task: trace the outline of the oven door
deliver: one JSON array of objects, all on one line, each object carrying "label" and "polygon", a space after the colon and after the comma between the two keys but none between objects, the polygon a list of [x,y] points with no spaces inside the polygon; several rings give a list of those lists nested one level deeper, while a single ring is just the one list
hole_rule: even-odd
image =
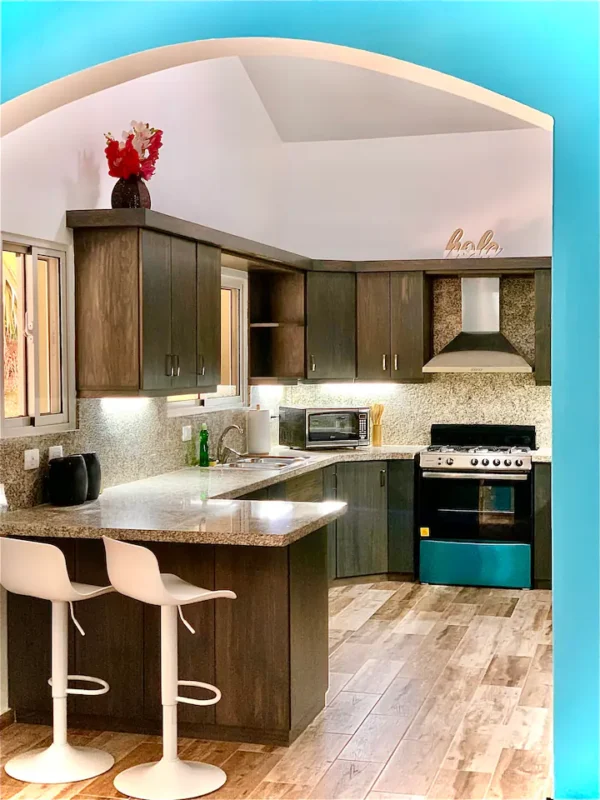
[{"label": "oven door", "polygon": [[306,441],[308,446],[313,446],[356,445],[359,440],[359,413],[352,411],[332,411],[307,411],[306,418]]},{"label": "oven door", "polygon": [[532,482],[530,473],[486,473],[425,470],[421,472],[420,492],[420,536],[427,539],[479,542],[522,543],[530,544],[532,540]]}]

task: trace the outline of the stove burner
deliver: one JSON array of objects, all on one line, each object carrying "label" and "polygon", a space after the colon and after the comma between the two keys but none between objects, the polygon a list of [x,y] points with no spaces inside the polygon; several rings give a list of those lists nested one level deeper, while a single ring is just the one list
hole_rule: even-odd
[{"label": "stove burner", "polygon": [[511,446],[462,446],[458,445],[454,446],[446,445],[430,445],[426,451],[430,453],[459,453],[488,454],[498,453],[501,454],[528,454],[532,451],[530,448],[523,446],[509,447]]}]

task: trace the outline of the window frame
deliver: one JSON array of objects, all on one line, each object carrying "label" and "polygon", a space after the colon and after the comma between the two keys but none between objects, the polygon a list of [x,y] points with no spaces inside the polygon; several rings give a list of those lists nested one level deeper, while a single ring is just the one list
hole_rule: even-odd
[{"label": "window frame", "polygon": [[[25,250],[26,268],[29,272],[29,286],[26,290],[27,306],[36,309],[32,324],[27,324],[31,332],[27,344],[27,382],[26,391],[33,394],[33,413],[23,417],[5,418],[4,395],[4,369],[0,370],[0,439],[23,437],[71,431],[75,429],[76,411],[74,319],[75,281],[72,249],[66,244],[5,232],[1,232],[0,239],[3,251],[14,246],[16,252]],[[36,344],[39,339],[37,305],[38,296],[37,259],[46,256],[57,259],[59,263],[60,284],[59,288],[61,316],[60,321],[61,345],[61,387],[62,411],[57,413],[40,414],[40,399],[37,381],[39,362],[39,351]],[[4,318],[4,291],[0,295],[0,317]],[[4,364],[4,336],[0,345],[0,352]]]},{"label": "window frame", "polygon": [[240,393],[234,396],[217,398],[201,398],[204,393],[200,392],[195,399],[178,401],[174,400],[168,402],[168,417],[186,416],[206,413],[212,411],[243,409],[248,406],[249,398],[248,373],[248,277],[246,272],[229,268],[221,267],[221,288],[235,289],[239,291],[239,329],[240,333],[239,352],[239,377]]}]

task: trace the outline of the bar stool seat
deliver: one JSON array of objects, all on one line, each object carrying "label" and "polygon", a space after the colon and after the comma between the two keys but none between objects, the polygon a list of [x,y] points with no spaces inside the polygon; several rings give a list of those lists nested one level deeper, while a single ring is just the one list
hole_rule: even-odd
[{"label": "bar stool seat", "polygon": [[[53,742],[48,748],[29,751],[10,760],[5,766],[6,772],[15,779],[30,783],[66,783],[89,779],[109,770],[115,762],[111,754],[95,748],[70,746],[67,740],[67,698],[68,694],[97,695],[109,692],[109,684],[102,679],[81,675],[68,675],[68,624],[69,608],[74,623],[82,635],[83,630],[75,618],[72,603],[97,597],[114,591],[112,586],[98,586],[70,581],[63,552],[56,546],[38,542],[2,537],[0,541],[0,582],[8,592],[52,601],[52,676],[48,682],[51,686],[53,705]],[[91,689],[69,687],[69,680],[88,682],[100,687]]]},{"label": "bar stool seat", "polygon": [[[140,800],[184,800],[214,792],[226,782],[227,777],[224,771],[218,767],[200,762],[182,761],[177,756],[177,704],[181,702],[201,706],[213,705],[221,699],[221,693],[217,687],[198,681],[178,680],[177,625],[178,612],[183,623],[191,632],[196,633],[182,614],[181,607],[194,603],[223,598],[236,599],[235,593],[229,590],[209,590],[192,584],[170,573],[161,573],[156,556],[146,547],[103,537],[106,550],[108,573],[112,584],[118,592],[143,602],[161,607],[161,698],[163,710],[163,754],[160,761],[136,766],[128,769],[116,776],[114,786],[121,793]],[[207,699],[178,696],[179,686],[193,686],[209,690],[213,696]]]}]

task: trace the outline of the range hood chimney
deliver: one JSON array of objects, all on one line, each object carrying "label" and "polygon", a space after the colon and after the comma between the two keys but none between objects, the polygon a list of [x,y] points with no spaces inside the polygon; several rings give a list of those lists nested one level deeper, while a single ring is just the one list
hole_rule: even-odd
[{"label": "range hood chimney", "polygon": [[532,368],[500,331],[500,277],[462,278],[462,332],[422,368],[424,373],[500,372],[509,373],[532,373]]}]

